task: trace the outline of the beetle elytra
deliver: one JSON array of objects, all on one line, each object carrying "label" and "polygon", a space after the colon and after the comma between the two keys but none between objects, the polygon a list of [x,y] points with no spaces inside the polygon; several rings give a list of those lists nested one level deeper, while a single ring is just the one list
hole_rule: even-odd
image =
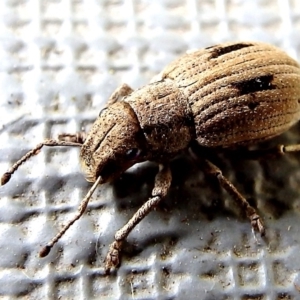
[{"label": "beetle elytra", "polygon": [[[106,106],[100,113],[88,134],[83,133],[73,134],[61,134],[57,140],[47,140],[38,145],[19,160],[2,176],[1,185],[6,184],[20,165],[32,156],[37,154],[43,146],[76,146],[81,148],[80,161],[87,180],[94,183],[78,209],[77,213],[65,226],[40,252],[40,256],[46,256],[53,246],[73,223],[82,216],[94,191],[99,184],[112,181],[136,163],[149,160],[159,164],[159,171],[155,178],[154,188],[150,197],[124,226],[116,233],[114,242],[110,246],[106,259],[105,270],[108,272],[119,265],[122,244],[132,230],[168,193],[172,178],[168,162],[185,149],[191,149],[192,153],[197,153],[197,145],[207,148],[228,148],[240,145],[250,145],[276,136],[287,130],[300,119],[300,65],[278,48],[264,43],[254,42],[238,42],[221,44],[185,54],[170,64],[149,84],[135,91],[125,84],[113,93]],[[264,227],[256,211],[228,180],[222,174],[221,170],[204,157],[200,157],[203,168],[218,179],[223,188],[241,204],[254,229],[264,234]],[[300,150],[300,145],[285,146],[281,145],[274,152],[278,154]]]}]

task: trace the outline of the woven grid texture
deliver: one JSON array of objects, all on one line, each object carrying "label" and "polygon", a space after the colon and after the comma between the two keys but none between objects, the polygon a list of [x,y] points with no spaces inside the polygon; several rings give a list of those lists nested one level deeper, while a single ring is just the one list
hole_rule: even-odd
[{"label": "woven grid texture", "polygon": [[[130,234],[126,243],[120,268],[109,276],[104,274],[104,259],[115,232],[125,223],[150,195],[157,166],[151,163],[135,166],[114,183],[97,189],[84,216],[69,230],[47,258],[40,259],[37,254],[41,246],[48,242],[72,215],[90,187],[81,172],[78,158],[79,150],[72,148],[45,148],[36,156],[21,166],[8,184],[0,188],[0,299],[30,299],[208,299],[226,300],[267,299],[300,299],[300,154],[295,154],[272,161],[244,162],[221,158],[219,166],[224,173],[251,202],[256,204],[267,227],[266,239],[254,236],[248,221],[235,206],[229,196],[215,183],[208,180],[188,156],[179,157],[172,163],[173,179],[171,190],[165,201]],[[0,172],[5,172],[9,166],[42,140],[66,132],[72,133],[88,129],[114,89],[124,82],[136,88],[145,84],[169,62],[187,50],[235,40],[258,40],[278,45],[296,59],[300,60],[300,1],[294,0],[151,0],[0,0]],[[270,147],[279,143],[296,143],[300,141],[299,125],[270,143]]]}]

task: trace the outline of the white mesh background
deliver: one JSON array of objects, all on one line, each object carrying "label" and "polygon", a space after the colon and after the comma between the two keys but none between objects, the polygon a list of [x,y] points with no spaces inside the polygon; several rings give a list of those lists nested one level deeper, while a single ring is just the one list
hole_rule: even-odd
[{"label": "white mesh background", "polygon": [[[135,168],[114,184],[99,187],[92,199],[87,212],[66,234],[47,258],[40,259],[37,254],[41,246],[52,238],[73,213],[90,186],[85,180],[79,168],[78,149],[66,148],[45,148],[36,156],[21,166],[8,184],[0,188],[0,298],[5,299],[225,299],[241,300],[252,299],[300,299],[300,155],[296,154],[272,161],[236,163],[230,160],[221,159],[220,166],[226,175],[246,197],[256,203],[267,228],[267,237],[263,240],[253,235],[248,220],[235,209],[230,197],[213,182],[208,181],[188,157],[180,157],[172,165],[174,176],[172,188],[166,200],[129,235],[120,268],[109,276],[103,274],[103,261],[116,230],[124,224],[149,196],[156,168],[150,163]],[[89,127],[113,90],[124,81],[136,88],[146,83],[170,61],[188,49],[203,47],[231,40],[260,40],[278,45],[299,61],[300,55],[300,0],[217,0],[213,1],[179,0],[1,0],[0,5],[0,167],[1,174],[24,153],[46,138],[53,137],[62,132],[75,132]],[[299,126],[272,142],[296,143],[300,141]]]}]

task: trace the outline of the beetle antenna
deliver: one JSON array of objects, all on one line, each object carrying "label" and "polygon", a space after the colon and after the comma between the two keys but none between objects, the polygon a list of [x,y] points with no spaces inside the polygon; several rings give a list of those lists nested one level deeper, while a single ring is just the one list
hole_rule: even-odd
[{"label": "beetle antenna", "polygon": [[20,159],[6,172],[2,175],[1,180],[1,185],[4,185],[10,180],[12,175],[19,167],[22,164],[31,157],[38,154],[43,146],[48,146],[52,147],[57,146],[70,146],[81,147],[82,143],[66,141],[62,140],[54,140],[50,139],[44,141],[28,152]]},{"label": "beetle antenna", "polygon": [[79,205],[77,213],[69,220],[61,230],[47,245],[43,247],[39,253],[39,257],[44,257],[48,255],[52,248],[59,240],[65,233],[75,221],[76,221],[82,216],[85,211],[89,201],[91,197],[98,185],[98,184],[103,182],[103,180],[101,176],[99,176],[84,198]]}]

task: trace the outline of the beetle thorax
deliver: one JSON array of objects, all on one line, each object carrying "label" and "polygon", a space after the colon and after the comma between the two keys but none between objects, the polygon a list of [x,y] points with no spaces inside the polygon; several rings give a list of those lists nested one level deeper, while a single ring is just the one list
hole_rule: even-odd
[{"label": "beetle thorax", "polygon": [[137,90],[124,100],[125,101],[130,104],[136,115],[148,143],[149,151],[159,153],[163,155],[174,154],[187,147],[192,139],[194,139],[194,124],[190,108],[187,100],[183,93],[171,82],[160,81],[148,85],[142,88]]}]

